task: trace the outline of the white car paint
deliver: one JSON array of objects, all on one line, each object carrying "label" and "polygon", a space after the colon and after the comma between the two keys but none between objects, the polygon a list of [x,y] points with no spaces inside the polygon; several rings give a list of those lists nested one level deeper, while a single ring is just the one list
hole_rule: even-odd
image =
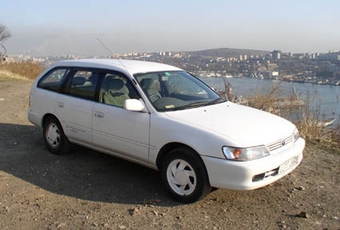
[{"label": "white car paint", "polygon": [[[287,133],[292,133],[296,127],[292,123],[280,117],[255,109],[248,107],[235,104],[230,102],[186,110],[165,113],[172,119],[175,119],[193,126],[200,127],[203,129],[222,136],[227,140],[227,145],[242,147],[256,146],[270,143],[281,138],[284,138]],[[263,125],[265,124],[274,124],[272,125]]]},{"label": "white car paint", "polygon": [[[302,138],[286,143],[287,138],[292,139],[296,128],[292,123],[282,118],[262,111],[228,102],[183,110],[159,112],[154,107],[135,80],[134,75],[138,73],[161,71],[183,71],[178,68],[163,64],[137,61],[117,60],[83,60],[65,61],[56,63],[42,73],[33,84],[30,96],[30,107],[28,113],[29,120],[34,124],[43,127],[42,118],[47,114],[53,114],[60,122],[68,138],[72,142],[129,160],[159,170],[158,157],[163,147],[170,143],[179,143],[187,146],[196,151],[203,161],[212,187],[245,190],[255,189],[274,182],[295,169],[301,161],[305,143]],[[135,99],[127,102],[131,110],[109,106],[101,103],[79,99],[37,88],[37,84],[40,78],[50,70],[59,66],[97,68],[119,71],[134,83],[137,91],[141,97],[142,104]],[[227,159],[222,150],[224,146],[243,148],[258,146],[268,146],[273,143],[279,143],[279,148],[270,150],[270,155],[256,160],[246,161],[236,161]],[[253,181],[254,177],[260,174],[266,176],[260,181]]]},{"label": "white car paint", "polygon": [[[109,151],[113,151],[126,157],[132,158],[143,163],[148,164],[149,142],[149,128],[150,122],[148,113],[143,113],[133,112],[119,108],[113,108],[110,106],[103,104],[95,103],[93,112],[92,127],[93,145],[99,148]],[[124,119],[117,119],[118,116]]]}]

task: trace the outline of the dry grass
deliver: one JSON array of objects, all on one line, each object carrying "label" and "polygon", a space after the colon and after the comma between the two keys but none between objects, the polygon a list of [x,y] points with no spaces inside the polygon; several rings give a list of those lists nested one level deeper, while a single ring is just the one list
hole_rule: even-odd
[{"label": "dry grass", "polygon": [[37,64],[32,62],[17,62],[13,63],[4,63],[0,64],[0,69],[1,75],[4,79],[5,78],[26,79],[33,80],[42,72],[43,68]]},{"label": "dry grass", "polygon": [[307,140],[310,143],[316,144],[321,147],[335,152],[340,153],[340,124],[334,124],[331,126],[325,126],[326,118],[322,117],[321,103],[318,105],[315,103],[317,96],[308,95],[303,99],[292,90],[285,99],[280,96],[279,88],[280,82],[271,88],[268,93],[259,92],[254,95],[247,98],[248,104],[250,106],[258,109],[267,111],[283,117],[293,122],[297,127],[301,136]]}]

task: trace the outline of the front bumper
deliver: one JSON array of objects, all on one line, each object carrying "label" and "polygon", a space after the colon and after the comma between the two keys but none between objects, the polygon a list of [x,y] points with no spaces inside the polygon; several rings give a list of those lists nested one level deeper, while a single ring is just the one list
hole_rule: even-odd
[{"label": "front bumper", "polygon": [[291,147],[274,155],[271,155],[257,160],[244,162],[221,159],[204,156],[202,158],[206,166],[211,187],[239,190],[253,190],[268,185],[290,173],[299,165],[303,157],[303,150],[305,146],[305,141],[301,137]]}]

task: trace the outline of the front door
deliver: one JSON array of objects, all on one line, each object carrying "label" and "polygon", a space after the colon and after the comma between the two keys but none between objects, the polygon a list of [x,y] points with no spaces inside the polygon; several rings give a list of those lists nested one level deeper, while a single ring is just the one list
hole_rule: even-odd
[{"label": "front door", "polygon": [[95,103],[93,108],[92,121],[93,142],[95,146],[104,150],[120,155],[125,158],[133,159],[144,163],[148,163],[149,143],[149,129],[150,115],[149,113],[129,111],[123,108],[124,102],[126,99],[133,98],[139,98],[131,82],[119,73],[111,74],[105,74],[105,78],[103,79],[99,94],[99,102]]}]

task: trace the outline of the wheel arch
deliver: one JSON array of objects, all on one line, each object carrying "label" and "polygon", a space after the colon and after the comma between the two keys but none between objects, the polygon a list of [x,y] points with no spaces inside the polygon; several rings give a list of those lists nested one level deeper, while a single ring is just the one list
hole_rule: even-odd
[{"label": "wheel arch", "polygon": [[51,113],[48,113],[44,115],[41,122],[41,127],[44,128],[46,121],[49,117],[53,117],[57,119],[61,125],[61,123],[60,120],[55,115]]},{"label": "wheel arch", "polygon": [[162,162],[165,156],[172,150],[179,148],[186,148],[192,150],[196,155],[202,162],[206,170],[205,164],[204,163],[202,159],[196,150],[189,146],[185,144],[178,142],[172,142],[163,146],[158,153],[156,161],[156,165],[158,169],[160,169]]}]

